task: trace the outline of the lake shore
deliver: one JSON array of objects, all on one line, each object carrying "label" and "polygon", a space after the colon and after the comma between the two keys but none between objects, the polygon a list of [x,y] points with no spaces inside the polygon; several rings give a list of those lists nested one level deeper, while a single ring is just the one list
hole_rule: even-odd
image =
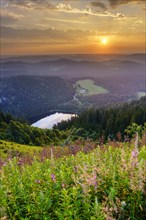
[{"label": "lake shore", "polygon": [[27,119],[30,124],[32,124],[40,120],[41,120],[41,119],[54,114],[57,113],[72,114],[79,114],[76,112],[71,111],[59,110],[50,110],[50,111],[45,113],[41,113]]},{"label": "lake shore", "polygon": [[40,128],[44,129],[49,128],[47,129],[52,129],[54,125],[55,125],[62,121],[66,121],[72,118],[72,117],[76,117],[78,115],[74,114],[59,112],[55,112],[54,114],[48,115],[45,117],[43,117],[39,120],[35,121],[35,123],[32,123],[31,126]]}]

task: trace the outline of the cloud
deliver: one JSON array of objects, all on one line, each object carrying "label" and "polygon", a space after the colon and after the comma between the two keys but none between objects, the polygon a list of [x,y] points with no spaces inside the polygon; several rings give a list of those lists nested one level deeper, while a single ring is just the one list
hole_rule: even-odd
[{"label": "cloud", "polygon": [[22,8],[33,9],[54,9],[54,7],[52,3],[51,3],[47,0],[7,0],[7,2],[8,2],[13,6],[17,6]]},{"label": "cloud", "polygon": [[[72,10],[70,5],[69,2],[80,2],[80,0],[59,0],[55,0],[51,2],[50,0],[5,0],[7,1],[6,6],[8,2],[12,6],[24,7],[22,8],[33,9],[49,9],[51,10],[59,8],[61,9],[61,8],[67,11]],[[114,8],[115,7],[126,4],[131,3],[143,3],[146,1],[144,0],[106,0],[109,2],[110,6]],[[88,0],[91,1],[91,5],[95,7],[98,7],[104,10],[107,10],[107,8],[105,4],[104,5],[103,0],[102,1],[94,0]],[[66,3],[64,2],[66,1]]]},{"label": "cloud", "polygon": [[7,23],[12,23],[21,19],[25,16],[24,15],[18,14],[11,12],[7,12],[3,10],[3,12],[1,9],[1,18],[2,22],[6,24]]},{"label": "cloud", "polygon": [[146,1],[144,0],[108,0],[110,4],[111,7],[116,7],[120,5],[128,4],[129,3],[143,3]]},{"label": "cloud", "polygon": [[93,30],[92,32],[87,30],[83,31],[84,30],[68,30],[66,31],[53,28],[49,28],[44,30],[36,29],[25,29],[17,28],[19,29],[3,26],[1,26],[1,35],[2,39],[6,42],[30,42],[37,42],[41,44],[46,42],[51,43],[55,42],[54,43],[56,44],[58,42],[63,43],[72,42],[83,41],[83,37],[86,41],[87,40],[86,37],[94,35],[93,36],[96,34]]},{"label": "cloud", "polygon": [[[106,5],[99,1],[95,0],[90,0],[91,5],[95,7],[99,7],[103,9],[103,11],[96,11],[92,8],[91,8],[89,4],[85,7],[84,8],[74,7],[68,2],[71,2],[66,0],[67,1],[58,0],[52,1],[53,3],[49,0],[8,0],[6,1],[12,4],[12,6],[24,7],[28,9],[40,9],[50,10],[56,12],[61,12],[73,14],[86,15],[100,17],[107,17],[112,18],[118,20],[132,20],[136,19],[136,17],[126,16],[124,14],[120,13],[115,13],[107,11]],[[125,4],[131,2],[142,2],[145,0],[106,0],[109,1],[111,7],[114,7],[121,4]],[[64,22],[65,22],[65,20],[61,21]],[[75,23],[74,21],[71,23]],[[71,1],[72,2],[76,1],[74,0],[75,1]],[[80,0],[75,0],[78,1]],[[75,22],[78,23],[80,22]]]},{"label": "cloud", "polygon": [[104,10],[107,10],[107,8],[104,3],[100,2],[96,2],[98,1],[94,2],[91,2],[91,5],[95,7],[98,7]]},{"label": "cloud", "polygon": [[68,3],[69,4],[59,3],[56,7],[55,11],[56,10],[62,12],[76,14],[80,14],[89,15],[97,17],[107,17],[114,18],[118,20],[132,20],[137,18],[134,15],[133,17],[125,16],[124,14],[120,13],[114,13],[107,11],[99,12],[95,12],[89,7],[91,6],[86,6],[86,8],[82,9],[70,7],[72,6]]},{"label": "cloud", "polygon": [[48,18],[44,18],[43,21],[55,21],[59,22],[72,23],[80,24],[84,24],[87,22],[76,20],[71,20],[67,19],[69,20],[61,19]]}]

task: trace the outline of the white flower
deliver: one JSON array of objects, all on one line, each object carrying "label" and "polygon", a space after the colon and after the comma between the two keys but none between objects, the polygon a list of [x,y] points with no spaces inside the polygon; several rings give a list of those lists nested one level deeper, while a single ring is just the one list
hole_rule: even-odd
[{"label": "white flower", "polygon": [[126,202],[124,201],[122,201],[121,204],[123,207],[126,206]]}]

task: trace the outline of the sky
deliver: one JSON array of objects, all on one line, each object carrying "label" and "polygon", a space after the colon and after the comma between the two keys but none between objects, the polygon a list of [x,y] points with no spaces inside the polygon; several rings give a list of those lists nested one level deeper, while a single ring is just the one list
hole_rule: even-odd
[{"label": "sky", "polygon": [[0,51],[2,56],[9,55],[31,55],[54,54],[95,54],[146,53],[146,30],[145,26],[146,14],[146,0],[0,0],[1,6],[1,20],[0,24],[1,32],[0,41],[1,47]]}]

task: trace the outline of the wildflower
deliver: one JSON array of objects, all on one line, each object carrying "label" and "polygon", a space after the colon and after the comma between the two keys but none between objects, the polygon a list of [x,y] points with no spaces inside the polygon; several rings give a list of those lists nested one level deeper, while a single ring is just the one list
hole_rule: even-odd
[{"label": "wildflower", "polygon": [[109,210],[107,206],[103,208],[103,210],[106,214]]},{"label": "wildflower", "polygon": [[51,174],[51,178],[53,182],[54,181],[57,179],[55,179],[55,175],[53,174]]},{"label": "wildflower", "polygon": [[132,166],[134,167],[138,165],[139,164],[136,160],[135,162],[132,162]]},{"label": "wildflower", "polygon": [[89,186],[97,186],[97,180],[96,182],[97,177],[96,174],[92,174],[88,176],[87,175],[86,181]]},{"label": "wildflower", "polygon": [[114,212],[117,213],[118,213],[118,209],[117,206],[114,206]]},{"label": "wildflower", "polygon": [[36,183],[40,184],[42,182],[39,180],[35,180],[35,184]]},{"label": "wildflower", "polygon": [[136,149],[134,150],[133,150],[131,154],[132,158],[132,164],[130,164],[134,167],[138,165],[138,150]]},{"label": "wildflower", "polygon": [[133,158],[136,158],[138,155],[138,151],[137,150],[133,150],[131,154]]},{"label": "wildflower", "polygon": [[122,201],[121,204],[124,208],[126,206],[126,202],[124,201]]},{"label": "wildflower", "polygon": [[111,212],[113,212],[113,208],[112,207],[108,210]]},{"label": "wildflower", "polygon": [[4,162],[0,160],[0,169],[4,164]]},{"label": "wildflower", "polygon": [[7,217],[5,216],[0,219],[1,220],[7,220]]},{"label": "wildflower", "polygon": [[62,188],[64,189],[65,188],[65,184],[63,182],[62,184]]},{"label": "wildflower", "polygon": [[23,162],[19,161],[17,163],[18,166],[22,165],[22,163]]}]

